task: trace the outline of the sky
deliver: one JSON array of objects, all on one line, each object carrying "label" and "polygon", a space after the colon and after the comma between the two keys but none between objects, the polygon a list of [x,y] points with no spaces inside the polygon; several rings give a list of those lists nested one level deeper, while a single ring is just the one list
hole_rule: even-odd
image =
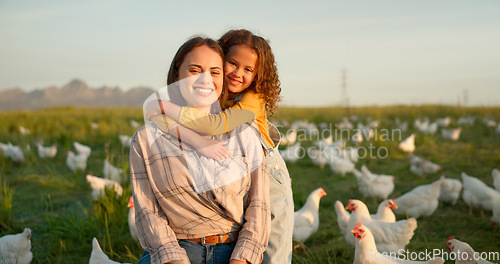
[{"label": "sky", "polygon": [[276,57],[281,84],[283,106],[327,106],[343,104],[347,99],[350,105],[436,104],[500,106],[500,1],[496,0],[399,0],[259,1],[142,1],[108,0],[65,1],[49,0],[45,1],[3,0],[0,4],[0,91],[17,87],[29,91],[53,85],[60,87],[77,77],[93,87],[117,86],[125,90],[139,86],[147,86],[156,89],[163,87],[170,62],[179,46],[193,35],[203,35],[216,39],[230,29],[246,28],[268,40]]}]

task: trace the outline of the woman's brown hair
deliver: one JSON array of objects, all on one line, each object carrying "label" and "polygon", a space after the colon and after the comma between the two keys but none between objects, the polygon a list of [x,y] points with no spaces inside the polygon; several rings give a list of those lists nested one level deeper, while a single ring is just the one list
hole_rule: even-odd
[{"label": "woman's brown hair", "polygon": [[[210,38],[205,38],[198,36],[192,38],[187,41],[179,48],[174,57],[171,63],[168,73],[167,77],[168,93],[171,101],[176,104],[180,106],[186,106],[187,104],[180,91],[179,86],[174,83],[179,81],[179,69],[187,54],[197,47],[206,46],[218,53],[223,61],[225,57],[222,49],[218,43],[214,40]],[[221,109],[220,108],[219,103],[225,101],[228,94],[226,85],[223,85],[221,94],[218,102],[214,103],[211,108],[211,113]]]},{"label": "woman's brown hair", "polygon": [[268,42],[264,38],[255,35],[249,31],[244,29],[240,29],[238,30],[231,30],[224,34],[218,41],[218,42],[226,55],[230,48],[235,45],[246,45],[255,51],[258,57],[256,68],[256,74],[253,82],[248,89],[254,89],[257,94],[262,98],[263,98],[266,104],[266,109],[273,117],[274,111],[278,107],[278,102],[281,100],[280,95],[281,89],[275,61],[274,55]]}]

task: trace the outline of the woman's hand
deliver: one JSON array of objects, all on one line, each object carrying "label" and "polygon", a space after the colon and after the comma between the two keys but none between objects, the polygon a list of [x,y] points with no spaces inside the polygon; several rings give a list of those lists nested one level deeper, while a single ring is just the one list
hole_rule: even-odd
[{"label": "woman's hand", "polygon": [[193,144],[197,152],[206,157],[211,158],[217,161],[230,158],[232,157],[231,153],[223,146],[227,144],[227,142],[210,139],[202,138],[199,140],[197,140],[196,144]]},{"label": "woman's hand", "polygon": [[161,100],[153,100],[148,103],[145,108],[146,115],[146,119],[149,120],[151,120],[151,118],[157,115],[163,114],[165,113],[161,110],[163,109],[162,102]]}]

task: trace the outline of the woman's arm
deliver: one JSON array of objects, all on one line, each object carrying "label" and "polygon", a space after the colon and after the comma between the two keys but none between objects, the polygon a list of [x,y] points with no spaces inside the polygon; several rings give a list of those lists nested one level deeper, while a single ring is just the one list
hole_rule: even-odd
[{"label": "woman's arm", "polygon": [[136,216],[136,225],[139,239],[141,246],[151,254],[151,263],[189,263],[185,250],[180,247],[177,241],[175,234],[168,224],[168,220],[165,214],[161,210],[158,204],[153,190],[157,189],[154,183],[154,178],[146,164],[149,158],[147,151],[142,151],[149,148],[147,136],[140,137],[143,131],[148,128],[144,128],[136,133],[132,140],[130,152],[130,162],[131,180]]},{"label": "woman's arm", "polygon": [[237,243],[231,257],[231,260],[238,260],[247,261],[250,263],[261,263],[265,249],[267,245],[271,227],[269,188],[269,172],[266,167],[264,154],[258,138],[259,133],[252,127],[243,130],[244,137],[242,139],[246,149],[246,154],[250,168],[251,174],[251,186],[246,198],[249,202],[244,215],[245,222],[239,234]]}]

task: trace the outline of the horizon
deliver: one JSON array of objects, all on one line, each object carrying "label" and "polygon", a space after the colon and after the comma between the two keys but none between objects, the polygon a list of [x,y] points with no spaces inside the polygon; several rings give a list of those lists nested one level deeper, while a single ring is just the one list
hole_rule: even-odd
[{"label": "horizon", "polygon": [[[459,102],[450,104],[436,102],[438,103],[405,104],[399,103],[378,104],[348,105],[347,108],[375,108],[379,107],[381,108],[388,107],[386,108],[395,107],[449,107],[472,108],[500,108],[500,105],[464,105]],[[114,89],[119,89],[125,93],[133,89],[150,89],[154,91],[153,87],[142,86],[138,86],[127,89],[123,89],[123,87],[117,86],[108,86],[104,85],[95,87],[90,86],[86,81],[79,78],[74,78],[62,85],[49,85],[44,87],[40,87],[27,91],[20,87],[16,87],[4,90],[0,90],[0,94],[5,91],[18,89],[22,90],[26,94],[44,90],[48,88],[54,88],[61,89],[65,86],[73,82],[78,81],[83,83],[90,89],[98,90],[103,88]],[[24,109],[4,110],[0,109],[0,112],[11,111],[33,111],[49,109],[65,108],[69,107],[70,108],[122,108],[125,106],[112,106],[108,107],[96,106],[86,106],[64,105],[53,105],[55,106],[44,107],[40,109]],[[280,107],[287,108],[305,108],[310,109],[333,108],[347,109],[345,104],[317,105],[289,105],[280,103]]]},{"label": "horizon", "polygon": [[[306,4],[294,2],[281,3],[258,1],[241,12],[237,6],[219,6],[209,3],[200,3],[194,6],[184,3],[154,2],[145,4],[114,0],[77,2],[50,0],[42,2],[1,2],[0,10],[0,91],[18,87],[26,92],[54,85],[60,87],[76,77],[84,81],[91,87],[119,87],[124,91],[140,86],[158,89],[163,86],[170,61],[178,47],[190,36],[201,34],[216,39],[229,29],[245,28],[269,40],[278,65],[278,71],[282,85],[282,106],[326,106],[343,104],[348,99],[350,105],[409,105],[436,104],[476,106],[500,106],[500,53],[497,48],[500,44],[500,15],[500,1],[486,0],[474,3],[467,1],[413,2],[400,3],[396,0],[385,1],[383,5],[369,1],[359,0],[347,3],[318,1]],[[221,15],[205,16],[219,11]]]}]

